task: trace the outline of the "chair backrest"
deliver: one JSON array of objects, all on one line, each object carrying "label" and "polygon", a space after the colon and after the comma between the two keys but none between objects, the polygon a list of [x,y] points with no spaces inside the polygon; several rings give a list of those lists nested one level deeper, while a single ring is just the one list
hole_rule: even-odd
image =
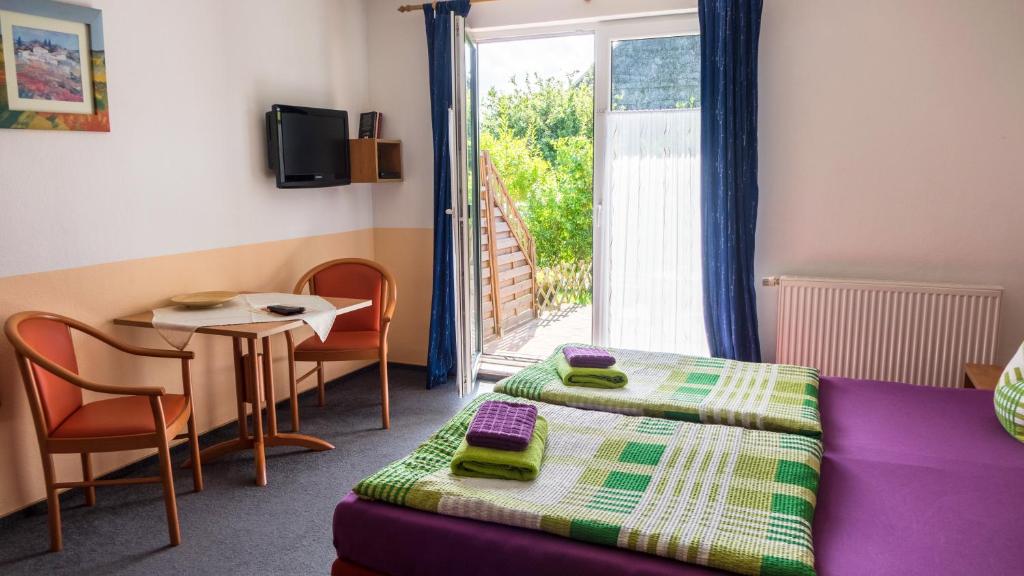
[{"label": "chair backrest", "polygon": [[48,434],[54,431],[65,419],[82,406],[83,397],[81,388],[50,372],[36,363],[33,359],[42,358],[58,365],[73,373],[78,374],[78,365],[69,325],[61,316],[29,311],[12,316],[7,322],[6,333],[14,346],[20,362],[27,362],[28,370],[22,372],[30,402],[34,405],[33,413],[43,417],[42,427]]},{"label": "chair backrest", "polygon": [[332,297],[370,299],[374,303],[369,307],[337,317],[331,331],[380,331],[383,317],[393,309],[396,292],[395,279],[382,265],[369,260],[354,258],[347,258],[324,263],[307,272],[296,285],[295,292],[300,293],[308,285],[310,294]]}]

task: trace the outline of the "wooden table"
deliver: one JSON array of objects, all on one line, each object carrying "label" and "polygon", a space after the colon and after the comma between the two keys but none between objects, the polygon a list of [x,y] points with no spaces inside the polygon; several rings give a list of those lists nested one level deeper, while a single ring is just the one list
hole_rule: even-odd
[{"label": "wooden table", "polygon": [[[238,417],[239,437],[204,449],[200,453],[203,460],[208,461],[233,452],[252,449],[255,453],[256,485],[266,486],[266,447],[279,446],[299,446],[318,451],[334,449],[334,445],[314,436],[297,433],[283,433],[278,431],[273,380],[271,337],[304,326],[304,321],[297,319],[285,319],[281,321],[204,327],[197,328],[196,333],[232,337]],[[371,300],[327,297],[326,300],[335,306],[338,316],[371,306]],[[153,313],[148,311],[113,320],[116,325],[153,328]],[[252,404],[253,434],[249,433],[246,415],[246,404]],[[261,398],[264,398],[267,408],[267,432],[263,433]],[[242,340],[247,343],[243,352]]]},{"label": "wooden table", "polygon": [[994,390],[1004,370],[1004,366],[966,363],[963,368],[965,373],[964,382],[965,388],[974,388],[984,390]]}]

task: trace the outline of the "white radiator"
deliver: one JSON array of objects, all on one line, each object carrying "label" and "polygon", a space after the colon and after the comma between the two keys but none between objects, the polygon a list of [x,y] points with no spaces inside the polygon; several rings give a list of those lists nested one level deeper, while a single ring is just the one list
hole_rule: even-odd
[{"label": "white radiator", "polygon": [[817,367],[822,375],[901,382],[944,387],[961,387],[964,363],[992,363],[994,358],[1002,288],[897,282],[790,277],[766,279],[765,285],[779,285],[776,362]]}]

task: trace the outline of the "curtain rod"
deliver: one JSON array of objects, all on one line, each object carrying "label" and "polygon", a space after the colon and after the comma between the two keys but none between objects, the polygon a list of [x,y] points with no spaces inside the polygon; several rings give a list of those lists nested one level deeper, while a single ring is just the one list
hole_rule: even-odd
[{"label": "curtain rod", "polygon": [[[402,5],[398,7],[398,11],[403,13],[413,11],[421,11],[424,5],[420,4],[408,4],[406,5]],[[494,1],[495,0],[470,0],[471,4]],[[437,0],[434,0],[432,3],[435,9],[438,3]]]}]

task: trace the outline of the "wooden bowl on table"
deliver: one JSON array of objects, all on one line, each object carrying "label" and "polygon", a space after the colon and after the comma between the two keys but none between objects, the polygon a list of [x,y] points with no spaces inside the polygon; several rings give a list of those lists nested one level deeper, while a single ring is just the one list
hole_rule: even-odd
[{"label": "wooden bowl on table", "polygon": [[170,298],[170,302],[176,305],[199,309],[216,307],[230,301],[239,295],[237,292],[229,291],[205,291],[175,296]]}]

